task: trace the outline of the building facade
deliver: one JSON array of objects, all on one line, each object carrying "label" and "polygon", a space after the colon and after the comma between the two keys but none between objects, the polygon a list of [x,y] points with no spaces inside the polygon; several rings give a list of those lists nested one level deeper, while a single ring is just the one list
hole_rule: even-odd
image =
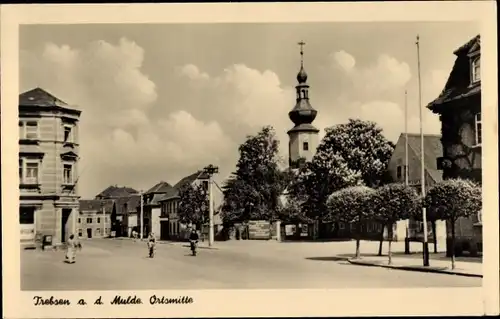
[{"label": "building facade", "polygon": [[111,236],[111,216],[114,204],[113,200],[79,200],[79,215],[77,223],[77,233],[79,238],[103,238]]},{"label": "building facade", "polygon": [[52,236],[52,243],[56,245],[66,242],[69,236],[76,233],[79,207],[78,184],[77,186],[79,155],[79,122],[81,111],[69,105],[41,88],[36,88],[19,95],[19,173],[20,207],[19,215],[21,231],[21,242],[32,243],[46,235]]},{"label": "building facade", "polygon": [[[427,106],[432,112],[439,114],[442,127],[442,138],[443,156],[439,159],[437,164],[443,171],[443,179],[456,178],[470,179],[482,184],[482,130],[481,107],[481,69],[480,36],[479,34],[454,52],[456,59],[448,80],[441,94]],[[462,218],[457,221],[456,230],[457,244],[454,248],[457,254],[467,250],[472,256],[482,251],[482,225],[481,212],[477,212],[470,218]],[[448,252],[451,248],[448,243]]]},{"label": "building facade", "polygon": [[[161,204],[158,200],[164,197],[164,195],[172,191],[173,187],[167,182],[162,181],[155,185],[143,194],[143,199],[144,203],[143,210],[143,222],[144,226],[143,233],[147,235],[152,232],[157,239],[161,239],[161,228],[162,222],[168,222],[168,216],[162,215],[161,212]],[[141,222],[139,220],[139,225]]]},{"label": "building facade", "polygon": [[302,45],[305,43],[301,43],[301,67],[297,76],[298,83],[296,87],[296,105],[289,113],[290,120],[294,123],[294,127],[287,132],[289,136],[289,168],[297,168],[301,163],[301,161],[311,161],[316,151],[319,141],[319,130],[311,124],[317,116],[317,111],[311,106],[309,96],[309,86],[306,81],[308,77],[303,65],[303,54]]}]

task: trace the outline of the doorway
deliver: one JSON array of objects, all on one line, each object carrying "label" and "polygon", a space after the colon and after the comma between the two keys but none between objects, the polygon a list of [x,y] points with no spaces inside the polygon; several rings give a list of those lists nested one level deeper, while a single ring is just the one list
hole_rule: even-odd
[{"label": "doorway", "polygon": [[92,229],[91,228],[87,228],[87,238],[92,238]]},{"label": "doorway", "polygon": [[62,209],[61,224],[61,242],[64,243],[66,242],[67,238],[69,223],[68,223],[72,210],[70,209]]}]

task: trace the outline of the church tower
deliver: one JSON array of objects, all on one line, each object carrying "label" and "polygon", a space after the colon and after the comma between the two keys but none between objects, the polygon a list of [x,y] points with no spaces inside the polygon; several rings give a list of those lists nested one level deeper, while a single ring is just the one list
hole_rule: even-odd
[{"label": "church tower", "polygon": [[312,125],[312,123],[316,117],[317,111],[310,106],[309,97],[309,86],[307,83],[307,74],[304,69],[303,56],[303,50],[304,42],[299,42],[301,58],[301,66],[297,78],[298,83],[296,87],[296,105],[288,114],[290,119],[295,125],[292,129],[287,132],[289,136],[289,168],[297,168],[305,161],[311,161],[316,151],[318,144],[319,135],[318,137],[319,130]]}]

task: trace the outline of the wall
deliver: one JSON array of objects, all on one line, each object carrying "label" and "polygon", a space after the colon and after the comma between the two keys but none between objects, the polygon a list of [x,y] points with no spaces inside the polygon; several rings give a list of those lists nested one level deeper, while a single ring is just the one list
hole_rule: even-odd
[{"label": "wall", "polygon": [[[319,138],[317,133],[309,132],[293,132],[289,134],[290,141],[289,139],[289,155],[292,162],[294,162],[302,158],[306,158],[306,161],[311,161],[313,157],[316,152],[317,147]],[[308,141],[309,146],[307,151],[303,151],[303,143]]]},{"label": "wall", "polygon": [[[91,229],[92,233],[92,238],[101,238],[110,235],[111,227],[111,222],[110,213],[107,213],[104,219],[102,212],[80,212],[78,224],[78,233],[81,229],[82,233],[81,238],[88,238],[87,233],[87,229]],[[92,222],[87,224],[87,218],[92,218]]]},{"label": "wall", "polygon": [[161,235],[161,223],[160,225],[161,208],[159,207],[153,207],[151,213],[151,223],[152,231],[157,239],[160,239]]}]

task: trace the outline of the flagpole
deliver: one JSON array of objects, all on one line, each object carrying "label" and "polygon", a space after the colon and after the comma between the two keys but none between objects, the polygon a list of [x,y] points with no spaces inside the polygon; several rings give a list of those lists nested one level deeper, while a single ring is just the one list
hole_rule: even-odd
[{"label": "flagpole", "polygon": [[[421,89],[421,84],[420,61],[420,50],[419,37],[417,34],[417,39],[416,43],[417,49],[418,71],[418,89],[419,95],[418,99],[419,103],[420,125],[421,155],[421,187],[422,197],[425,197],[425,173],[424,150],[424,146],[423,123],[422,104],[421,100],[422,96]],[[429,266],[429,256],[427,227],[427,223],[426,208],[422,206],[423,233],[423,266]]]},{"label": "flagpole", "polygon": [[[405,186],[408,186],[408,132],[408,109],[407,96],[407,92],[405,89],[405,109],[404,113],[405,119],[405,157],[404,174],[404,178]],[[405,254],[410,254],[410,250],[409,231],[410,218],[408,218],[406,225],[406,233],[405,250]]]}]

